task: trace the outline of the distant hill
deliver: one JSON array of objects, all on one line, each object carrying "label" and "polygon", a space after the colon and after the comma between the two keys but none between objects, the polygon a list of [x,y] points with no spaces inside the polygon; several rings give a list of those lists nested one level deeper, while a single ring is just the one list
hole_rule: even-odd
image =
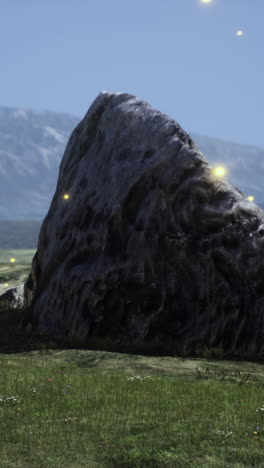
[{"label": "distant hill", "polygon": [[[38,220],[20,220],[16,221],[6,220],[0,220],[0,249],[37,249],[37,243],[42,221]],[[1,252],[0,254],[0,263],[1,261]]]},{"label": "distant hill", "polygon": [[0,107],[0,220],[42,220],[46,215],[56,187],[59,167],[69,136],[81,119],[70,115],[46,111],[41,112],[30,110]]},{"label": "distant hill", "polygon": [[[0,107],[0,249],[31,249],[37,248],[37,241],[41,224],[47,213],[56,188],[60,163],[67,143],[71,133],[82,118],[68,114],[45,111],[4,107]],[[211,165],[220,164],[224,165],[228,171],[225,178],[247,196],[253,195],[256,203],[264,210],[264,150],[253,146],[234,143],[190,133],[197,146]]]}]

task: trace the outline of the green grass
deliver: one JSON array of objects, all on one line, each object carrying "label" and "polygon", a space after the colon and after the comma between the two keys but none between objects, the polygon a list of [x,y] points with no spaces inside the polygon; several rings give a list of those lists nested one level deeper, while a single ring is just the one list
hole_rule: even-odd
[{"label": "green grass", "polygon": [[[14,333],[9,336],[5,351],[0,354],[1,377],[0,381],[1,467],[151,467],[226,467],[230,466],[245,467],[263,467],[264,433],[264,386],[242,374],[230,379],[223,370],[219,376],[197,370],[192,382],[163,377],[134,376],[130,378],[120,372],[112,372],[89,368],[89,372],[83,372],[80,366],[67,363],[62,366],[51,359],[44,359],[45,355],[52,356],[52,349],[67,349],[71,348],[116,350],[117,346],[107,340],[52,340],[48,338],[26,339]],[[2,304],[1,343],[5,342],[3,331],[12,326],[25,310],[8,308]],[[155,344],[136,346],[119,347],[119,351],[138,353],[167,353]],[[210,351],[206,348],[200,351],[202,356],[210,357]],[[37,348],[38,354],[29,353]],[[183,348],[179,354],[187,354]],[[211,350],[211,359],[216,357]]]},{"label": "green grass", "polygon": [[[192,356],[220,361],[229,357],[220,349],[210,349],[203,347],[194,349],[180,348],[169,349],[159,343],[142,343],[138,345],[117,345],[108,340],[59,339],[52,337],[26,337],[16,332],[15,327],[21,317],[27,315],[28,311],[22,308],[10,308],[3,301],[0,305],[0,454],[2,468],[31,468],[61,467],[65,468],[122,467],[225,467],[264,467],[264,384],[242,372],[232,375],[223,370],[215,373],[197,368],[191,380],[170,377],[165,374],[161,377],[141,372],[130,377],[123,371],[106,371],[70,362],[60,362],[53,358],[53,350],[63,349],[104,350],[121,353],[180,357],[186,363]],[[244,358],[257,362],[257,357],[248,355]]]},{"label": "green grass", "polygon": [[0,264],[9,264],[10,260],[10,258],[14,257],[16,259],[16,263],[25,265],[26,264],[30,264],[31,267],[31,265],[32,259],[37,250],[38,249],[0,249]]}]

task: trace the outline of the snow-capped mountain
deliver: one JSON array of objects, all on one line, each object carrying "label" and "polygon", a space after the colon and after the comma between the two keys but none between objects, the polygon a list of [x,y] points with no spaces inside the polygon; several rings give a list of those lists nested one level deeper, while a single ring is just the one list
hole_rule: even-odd
[{"label": "snow-capped mountain", "polygon": [[43,220],[47,212],[56,188],[59,167],[67,142],[72,131],[81,119],[75,116],[54,112],[0,107],[0,220]]},{"label": "snow-capped mountain", "polygon": [[239,189],[246,197],[250,196],[254,196],[254,202],[264,210],[264,186],[263,182],[264,176],[264,148],[260,148],[254,146],[225,141],[218,139],[200,135],[191,132],[190,135],[211,166],[220,165],[225,167],[227,172],[225,177],[231,184]]},{"label": "snow-capped mountain", "polygon": [[[60,163],[67,143],[71,133],[82,117],[73,116],[69,114],[4,107],[0,107],[0,220],[38,220],[42,222],[47,213],[56,188]],[[264,189],[263,185],[264,171],[264,149],[252,146],[222,141],[217,139],[190,133],[194,141],[210,164],[220,164],[225,166],[227,170],[226,179],[245,194],[245,196],[254,195],[255,203],[264,209]]]}]

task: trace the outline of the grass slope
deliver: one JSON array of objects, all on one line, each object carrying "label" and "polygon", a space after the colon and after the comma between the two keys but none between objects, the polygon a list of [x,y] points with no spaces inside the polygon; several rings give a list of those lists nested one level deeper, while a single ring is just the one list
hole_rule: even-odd
[{"label": "grass slope", "polygon": [[[90,467],[226,467],[262,467],[264,448],[264,364],[254,362],[254,357],[247,356],[243,361],[228,359],[220,349],[201,348],[196,350],[180,349],[169,350],[156,343],[121,346],[115,345],[108,340],[89,340],[67,339],[58,341],[49,337],[30,338],[16,332],[15,327],[27,310],[10,308],[3,301],[0,305],[0,423],[2,428],[0,441],[1,467],[57,467],[69,468]],[[14,274],[17,267],[29,267],[16,263],[15,267],[10,267],[10,273]],[[18,259],[18,252],[11,252]]]}]

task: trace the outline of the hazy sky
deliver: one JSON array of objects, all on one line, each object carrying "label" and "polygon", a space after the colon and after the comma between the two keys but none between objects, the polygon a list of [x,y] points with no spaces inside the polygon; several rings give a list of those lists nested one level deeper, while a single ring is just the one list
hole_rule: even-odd
[{"label": "hazy sky", "polygon": [[[0,78],[1,92],[0,105],[5,106],[51,110],[70,113],[82,117],[101,90],[134,94],[147,101],[150,105],[174,118],[186,131],[264,147],[264,27],[264,0],[212,0],[211,4],[202,4],[200,0],[0,0],[0,46],[1,68]],[[240,28],[245,33],[239,37],[236,33]]]}]

